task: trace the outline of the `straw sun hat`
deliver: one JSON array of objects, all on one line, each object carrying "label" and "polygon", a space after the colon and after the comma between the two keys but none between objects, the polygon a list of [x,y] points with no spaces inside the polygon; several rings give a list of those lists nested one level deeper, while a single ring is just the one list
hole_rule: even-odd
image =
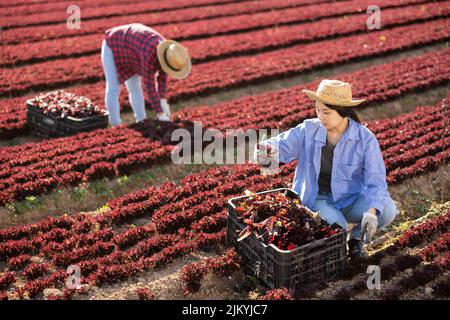
[{"label": "straw sun hat", "polygon": [[176,79],[183,79],[187,77],[191,71],[192,66],[190,57],[186,49],[179,43],[173,40],[165,40],[160,42],[157,48],[157,55],[163,71],[167,73],[170,76]]},{"label": "straw sun hat", "polygon": [[352,95],[351,84],[337,80],[332,80],[326,79],[321,81],[318,88],[315,92],[309,90],[303,89],[302,92],[306,94],[310,99],[317,100],[325,104],[329,104],[334,106],[349,107],[357,106],[367,99],[353,100]]}]

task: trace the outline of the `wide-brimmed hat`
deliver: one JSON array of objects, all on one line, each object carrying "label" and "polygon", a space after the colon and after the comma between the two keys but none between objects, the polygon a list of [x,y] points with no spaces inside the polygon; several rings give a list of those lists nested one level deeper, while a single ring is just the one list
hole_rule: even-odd
[{"label": "wide-brimmed hat", "polygon": [[304,89],[301,91],[304,93],[310,98],[314,100],[317,100],[325,104],[329,104],[334,106],[349,107],[357,106],[367,99],[353,100],[351,86],[349,83],[344,82],[337,80],[333,80],[325,79],[321,81],[316,92]]},{"label": "wide-brimmed hat", "polygon": [[164,40],[160,42],[157,48],[157,56],[163,71],[167,73],[170,76],[176,79],[183,79],[187,77],[191,71],[192,66],[190,57],[185,47],[179,43],[173,40]]}]

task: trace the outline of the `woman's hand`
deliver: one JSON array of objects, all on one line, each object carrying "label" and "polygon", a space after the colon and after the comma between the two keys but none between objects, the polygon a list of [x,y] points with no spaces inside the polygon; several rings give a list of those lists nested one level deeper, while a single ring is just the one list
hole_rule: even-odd
[{"label": "woman's hand", "polygon": [[275,149],[271,144],[262,142],[256,144],[254,150],[254,159],[258,165],[266,167],[270,166],[272,162],[274,162],[278,161],[277,153]]},{"label": "woman's hand", "polygon": [[165,113],[169,119],[171,117],[171,113],[170,106],[167,101],[167,99],[161,99],[160,102],[161,108],[164,114]]},{"label": "woman's hand", "polygon": [[170,122],[171,121],[169,116],[166,113],[162,112],[156,114],[156,118],[160,121],[166,122]]}]

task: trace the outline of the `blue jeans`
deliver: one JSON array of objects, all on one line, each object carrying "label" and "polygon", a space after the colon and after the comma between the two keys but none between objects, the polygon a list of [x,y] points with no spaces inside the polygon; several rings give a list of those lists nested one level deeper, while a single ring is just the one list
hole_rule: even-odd
[{"label": "blue jeans", "polygon": [[[121,124],[119,99],[120,91],[120,86],[116,67],[112,51],[107,44],[105,40],[103,40],[101,52],[101,58],[104,70],[106,81],[105,100],[105,104],[109,113],[109,116],[112,126],[116,126]],[[129,100],[137,123],[146,119],[145,102],[144,94],[142,89],[140,76],[136,74],[127,80],[126,79],[125,84],[129,94]]]},{"label": "blue jeans", "polygon": [[[357,199],[350,205],[340,210],[335,207],[331,192],[329,193],[319,193],[311,210],[314,211],[320,211],[320,216],[330,224],[336,223],[348,231],[348,223],[357,224],[352,230],[350,234],[350,239],[361,239],[360,235],[361,229],[361,222],[363,217],[363,213],[369,209],[369,206],[362,192]],[[377,231],[383,229],[393,221],[399,212],[394,201],[390,197],[383,210],[380,214],[377,214],[378,220],[378,226]]]}]

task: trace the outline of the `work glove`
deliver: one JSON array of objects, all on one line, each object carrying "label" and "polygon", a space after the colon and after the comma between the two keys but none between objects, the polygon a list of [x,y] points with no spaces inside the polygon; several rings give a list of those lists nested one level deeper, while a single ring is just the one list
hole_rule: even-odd
[{"label": "work glove", "polygon": [[370,243],[371,240],[376,231],[378,226],[378,222],[377,217],[376,215],[369,212],[364,212],[363,217],[361,224],[361,239],[364,239],[364,235],[366,235],[366,241]]},{"label": "work glove", "polygon": [[268,143],[260,142],[255,145],[254,152],[254,159],[257,164],[263,166],[270,166],[271,163],[274,162],[278,161],[277,151],[275,147]]},{"label": "work glove", "polygon": [[161,98],[160,103],[163,113],[165,113],[170,120],[171,115],[170,106],[167,101],[167,99],[162,99]]},{"label": "work glove", "polygon": [[157,115],[156,115],[158,120],[160,121],[169,122],[172,120],[170,118],[166,113],[162,112],[161,113],[157,113]]}]

